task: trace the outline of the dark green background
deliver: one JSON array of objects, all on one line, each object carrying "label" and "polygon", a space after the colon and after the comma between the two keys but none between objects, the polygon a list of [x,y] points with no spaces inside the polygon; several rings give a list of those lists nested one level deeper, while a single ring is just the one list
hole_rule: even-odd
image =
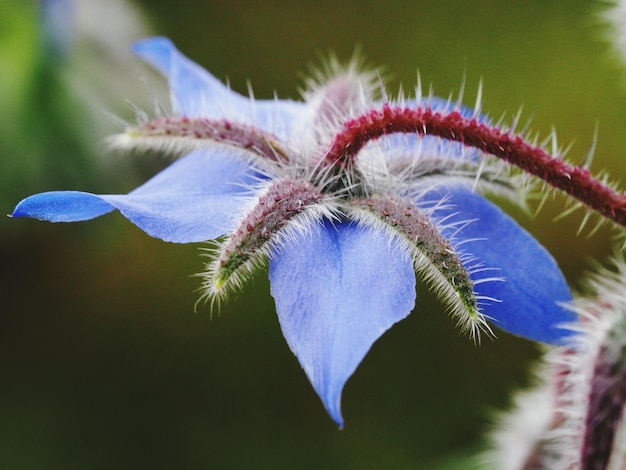
[{"label": "dark green background", "polygon": [[[469,468],[495,410],[505,407],[513,390],[529,382],[528,367],[538,351],[531,343],[501,334],[499,340],[477,346],[459,332],[430,294],[421,286],[415,312],[378,341],[346,387],[342,400],[346,427],[338,432],[281,336],[264,272],[217,313],[201,305],[194,311],[199,280],[189,275],[203,269],[198,247],[167,244],[148,237],[116,214],[85,224],[57,225],[4,218],[0,222],[0,469],[209,468],[400,469]],[[384,67],[391,92],[414,87],[418,69],[423,83],[442,95],[457,94],[465,77],[466,104],[472,105],[480,79],[484,83],[484,111],[509,121],[521,106],[541,138],[548,135],[553,125],[574,161],[585,155],[598,125],[598,142],[594,170],[608,169],[616,180],[624,180],[626,97],[624,73],[602,36],[606,31],[596,20],[601,4],[587,1],[369,1],[231,2],[143,0],[140,4],[152,22],[154,32],[171,37],[183,52],[244,93],[249,79],[257,97],[297,97],[303,71],[330,51],[347,60],[358,45],[370,64]],[[13,67],[15,82],[0,89],[14,108],[3,108],[0,148],[5,174],[0,190],[1,212],[10,213],[14,203],[31,192],[52,189],[81,189],[112,192],[128,191],[164,164],[110,156],[103,169],[86,122],[103,118],[88,111],[70,88],[61,86],[55,65],[36,55],[32,14],[5,0],[0,5],[4,67]],[[515,211],[513,215],[553,252],[574,287],[578,287],[591,258],[603,259],[611,250],[609,230],[603,229],[591,240],[575,234],[582,212],[555,223],[551,220],[566,207],[559,196],[534,219]],[[153,85],[143,86],[145,96],[129,96],[120,91],[102,106],[130,119],[124,100],[145,102]],[[137,90],[138,75],[128,89]]]}]

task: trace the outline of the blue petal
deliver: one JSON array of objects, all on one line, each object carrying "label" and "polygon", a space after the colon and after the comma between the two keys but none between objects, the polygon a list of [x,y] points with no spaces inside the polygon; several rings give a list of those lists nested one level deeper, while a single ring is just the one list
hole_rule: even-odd
[{"label": "blue petal", "polygon": [[332,418],[342,427],[343,423],[340,408],[341,392],[346,382],[376,340],[395,323],[407,316],[415,305],[415,277],[412,260],[387,236],[377,231],[347,223],[332,224],[327,222],[287,240],[273,255],[270,261],[269,277],[279,319],[284,336],[303,367],[308,377]]},{"label": "blue petal", "polygon": [[169,39],[162,37],[154,37],[137,42],[133,47],[133,52],[153,66],[169,80],[174,108],[177,113],[193,117],[222,118],[238,119],[261,126],[264,130],[275,133],[283,138],[295,123],[305,116],[306,107],[304,103],[284,100],[255,100],[241,96],[222,83],[207,71],[180,53]]},{"label": "blue petal", "polygon": [[71,222],[91,219],[117,209],[128,219],[151,236],[167,241],[181,243],[204,241],[221,236],[233,228],[247,198],[252,195],[250,187],[258,178],[243,159],[236,158],[225,149],[197,150],[175,162],[143,185],[126,195],[101,195],[72,191],[51,192],[34,195],[20,202],[13,213],[12,217],[28,217],[55,222]]},{"label": "blue petal", "polygon": [[114,210],[113,206],[102,199],[101,197],[88,193],[76,191],[56,191],[36,194],[21,201],[16,207],[10,217],[26,217],[53,222],[72,222],[89,220],[98,217]]},{"label": "blue petal", "polygon": [[[480,264],[493,270],[471,274],[474,280],[490,277],[502,277],[505,281],[490,281],[477,284],[474,289],[480,295],[500,300],[500,302],[486,302],[483,306],[483,312],[498,327],[514,334],[538,341],[557,344],[562,343],[573,333],[569,330],[559,326],[577,321],[576,315],[561,305],[573,301],[565,279],[552,256],[527,232],[519,224],[482,196],[460,189],[450,190],[449,207],[437,210],[435,216],[442,217],[459,212],[452,220],[474,220],[454,235],[455,243],[472,240],[462,245],[462,249],[476,257],[476,261],[467,263],[467,268]],[[451,237],[457,230],[452,227],[443,230],[444,236]]]}]

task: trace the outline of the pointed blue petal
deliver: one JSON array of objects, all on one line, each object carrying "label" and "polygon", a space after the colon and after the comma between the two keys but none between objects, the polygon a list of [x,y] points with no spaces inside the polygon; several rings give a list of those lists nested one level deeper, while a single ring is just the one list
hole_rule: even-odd
[{"label": "pointed blue petal", "polygon": [[176,113],[192,117],[221,118],[234,119],[261,126],[266,131],[275,133],[280,137],[285,137],[293,125],[305,117],[306,107],[302,102],[283,100],[254,100],[244,97],[233,91],[204,69],[180,53],[169,39],[162,37],[153,37],[134,43],[133,52],[155,68],[169,80],[173,104]]},{"label": "pointed blue petal", "polygon": [[218,148],[209,150],[198,150],[175,162],[143,185],[126,195],[97,195],[73,191],[45,193],[32,196],[19,203],[12,215],[16,217],[29,217],[56,222],[69,222],[87,220],[117,209],[128,219],[151,236],[170,242],[187,243],[209,240],[221,236],[233,228],[247,199],[252,196],[250,187],[258,178],[243,159],[234,157],[227,149]]},{"label": "pointed blue petal", "polygon": [[341,392],[346,382],[376,340],[395,323],[407,316],[415,305],[415,277],[412,260],[393,240],[379,232],[347,223],[327,223],[313,227],[305,233],[298,233],[281,245],[270,259],[269,280],[283,334],[331,416],[339,425],[343,425],[340,407]]},{"label": "pointed blue petal", "polygon": [[[176,112],[190,116],[198,116],[215,117],[220,113],[222,106],[227,105],[232,100],[238,100],[242,98],[232,91],[204,69],[181,54],[168,38],[156,37],[137,42],[133,46],[132,51],[150,64],[169,80],[172,96],[172,101]],[[206,113],[212,111],[213,115]]]},{"label": "pointed blue petal", "polygon": [[[474,220],[454,235],[454,244],[469,241],[462,245],[462,250],[475,256],[477,260],[467,262],[468,269],[478,263],[487,268],[496,268],[488,271],[474,273],[470,276],[475,280],[492,277],[502,277],[505,281],[490,281],[477,284],[475,290],[479,295],[496,299],[501,302],[486,301],[482,306],[484,314],[491,319],[494,325],[516,335],[547,343],[561,344],[573,333],[559,326],[577,321],[576,315],[561,305],[572,301],[571,293],[564,277],[552,256],[527,232],[515,221],[483,196],[461,189],[450,190],[449,207],[437,210],[435,215],[442,217],[459,212],[449,221]],[[451,237],[458,229],[451,227],[443,231],[444,236]]]},{"label": "pointed blue petal", "polygon": [[26,217],[53,222],[72,222],[89,220],[98,217],[114,210],[113,206],[98,196],[88,193],[76,191],[54,191],[41,193],[31,196],[21,201],[15,208],[10,217]]}]

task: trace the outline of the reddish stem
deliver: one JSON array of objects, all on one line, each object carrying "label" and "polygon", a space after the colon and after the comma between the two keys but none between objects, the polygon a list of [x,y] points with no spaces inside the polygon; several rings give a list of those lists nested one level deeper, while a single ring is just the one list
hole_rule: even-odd
[{"label": "reddish stem", "polygon": [[559,158],[553,157],[542,149],[527,142],[520,136],[497,129],[474,119],[463,118],[459,112],[440,113],[427,108],[410,109],[385,105],[381,110],[373,110],[355,119],[348,121],[337,136],[325,158],[329,164],[343,166],[348,165],[355,160],[357,154],[369,141],[387,134],[398,133],[416,133],[420,135],[431,135],[459,142],[497,157],[522,169],[570,195],[607,218],[626,227],[626,197],[593,177],[587,169],[571,165]]}]

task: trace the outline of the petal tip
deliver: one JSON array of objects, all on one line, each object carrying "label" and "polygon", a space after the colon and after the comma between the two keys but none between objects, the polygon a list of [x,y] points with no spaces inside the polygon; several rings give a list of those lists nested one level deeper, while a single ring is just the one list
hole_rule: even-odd
[{"label": "petal tip", "polygon": [[343,430],[344,426],[344,421],[339,404],[337,399],[337,404],[334,406],[328,406],[331,405],[325,402],[324,404],[329,415],[338,426],[338,430]]},{"label": "petal tip", "polygon": [[36,218],[33,213],[31,201],[32,201],[36,195],[35,196],[31,196],[23,199],[18,203],[10,214],[7,214],[8,217],[13,218]]},{"label": "petal tip", "polygon": [[52,222],[75,222],[89,220],[100,216],[112,211],[115,208],[99,196],[93,194],[77,191],[53,191],[36,194],[28,197],[18,203],[10,216],[14,218],[21,218],[23,217]]},{"label": "petal tip", "polygon": [[137,41],[131,45],[131,52],[140,57],[145,59],[156,53],[167,52],[175,47],[169,38],[162,36],[155,36],[153,37],[145,38]]}]

